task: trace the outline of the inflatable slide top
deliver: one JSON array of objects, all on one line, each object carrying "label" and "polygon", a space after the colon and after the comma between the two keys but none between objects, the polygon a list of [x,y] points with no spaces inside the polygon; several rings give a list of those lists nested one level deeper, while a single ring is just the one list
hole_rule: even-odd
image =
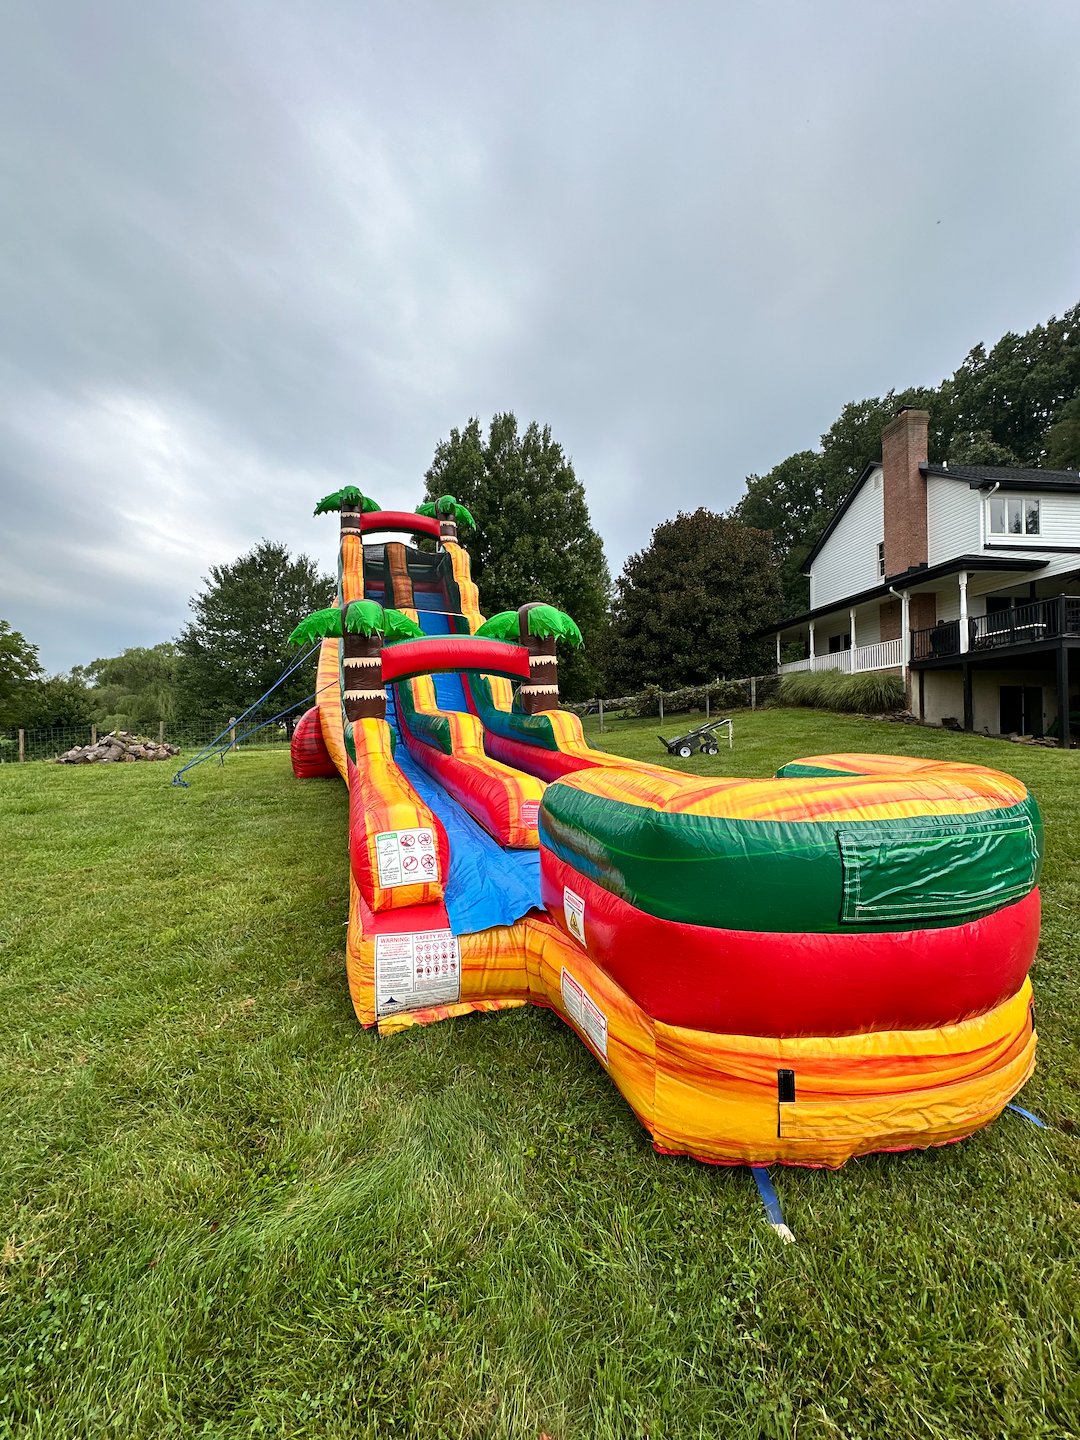
[{"label": "inflatable slide top", "polygon": [[292,755],[297,776],[340,775],[349,787],[350,900],[347,953],[349,988],[360,1024],[389,1033],[467,1013],[536,1003],[558,1013],[612,1078],[660,1150],[716,1163],[839,1165],[858,1153],[943,1145],[992,1121],[1032,1073],[1036,1041],[1028,971],[1038,942],[1042,826],[1037,806],[1020,781],[985,768],[876,755],[831,755],[790,762],[772,779],[704,779],[622,759],[589,747],[577,717],[559,707],[558,646],[582,642],[573,620],[548,604],[532,602],[484,621],[459,530],[473,519],[451,496],[410,513],[384,512],[352,486],[321,502],[316,512],[338,511],[341,529],[337,604],[298,624],[295,639],[322,639],[317,703],[296,728]]}]

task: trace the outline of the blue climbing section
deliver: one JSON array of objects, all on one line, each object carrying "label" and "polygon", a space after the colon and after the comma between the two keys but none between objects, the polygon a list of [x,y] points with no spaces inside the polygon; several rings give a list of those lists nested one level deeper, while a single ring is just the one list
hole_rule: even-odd
[{"label": "blue climbing section", "polygon": [[513,923],[533,908],[541,908],[539,851],[504,850],[412,757],[399,730],[394,689],[387,686],[387,720],[397,738],[395,760],[402,773],[447,830],[450,848],[450,869],[444,898],[453,935],[462,935]]},{"label": "blue climbing section", "polygon": [[[424,594],[420,597],[429,608],[417,610],[418,622],[425,635],[439,636],[454,633],[451,618],[444,610],[445,602],[443,595]],[[467,711],[468,707],[460,675],[454,673],[432,675],[438,708],[449,711]]]}]

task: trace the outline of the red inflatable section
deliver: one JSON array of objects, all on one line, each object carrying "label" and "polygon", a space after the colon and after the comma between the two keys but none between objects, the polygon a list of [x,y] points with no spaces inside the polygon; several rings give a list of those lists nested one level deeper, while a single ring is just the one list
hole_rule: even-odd
[{"label": "red inflatable section", "polygon": [[[596,752],[591,756],[573,754],[560,750],[552,750],[499,735],[485,726],[484,737],[485,752],[492,758],[536,776],[548,783],[584,769],[593,769],[597,766]],[[472,713],[477,714],[470,694],[469,702]]]},{"label": "red inflatable section", "polygon": [[401,532],[421,535],[437,539],[440,535],[440,524],[436,518],[421,516],[411,512],[380,511],[361,514],[360,529],[363,536],[385,532]]},{"label": "red inflatable section", "polygon": [[564,926],[567,889],[584,902],[584,931],[589,955],[655,1020],[692,1029],[750,1036],[800,1037],[933,1028],[986,1012],[1020,990],[1034,957],[1039,935],[1040,903],[1037,888],[1016,903],[967,924],[934,929],[877,933],[767,933],[716,929],[658,919],[639,910],[559,860],[541,846],[541,881],[544,906]]},{"label": "red inflatable section", "polygon": [[530,671],[528,651],[523,647],[496,640],[480,639],[467,636],[451,636],[402,641],[382,649],[382,679],[384,684],[394,683],[426,674],[449,673],[471,669],[500,675],[513,679],[528,680]]},{"label": "red inflatable section", "polygon": [[328,751],[323,738],[318,707],[312,707],[302,715],[293,732],[290,749],[293,772],[297,778],[322,778],[337,777],[339,773]]}]

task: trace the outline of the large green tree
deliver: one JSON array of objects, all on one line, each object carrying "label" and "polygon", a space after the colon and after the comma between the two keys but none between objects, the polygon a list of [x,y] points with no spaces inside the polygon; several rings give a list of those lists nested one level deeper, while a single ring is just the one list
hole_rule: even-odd
[{"label": "large green tree", "polygon": [[28,728],[55,728],[70,729],[87,727],[99,719],[91,692],[75,671],[70,674],[58,674],[35,682],[29,687],[23,703],[21,723]]},{"label": "large green tree", "polygon": [[670,688],[723,676],[734,678],[762,672],[769,660],[766,646],[753,635],[779,616],[783,584],[769,533],[702,508],[690,513],[682,513],[655,528],[649,546],[628,559],[616,586],[615,629],[611,660],[611,679],[621,690],[633,690],[651,682]]},{"label": "large green tree", "polygon": [[574,615],[586,640],[583,650],[569,652],[560,661],[562,695],[575,700],[597,693],[600,683],[601,642],[610,595],[610,577],[600,537],[593,529],[583,487],[550,428],[531,421],[522,431],[510,412],[494,415],[485,438],[477,417],[439,444],[424,480],[428,502],[449,494],[468,509],[476,528],[462,534],[461,541],[468,550],[482,610],[487,614],[514,609],[528,601],[543,601]]},{"label": "large green tree", "polygon": [[[287,640],[301,617],[326,605],[334,596],[334,582],[307,556],[292,557],[285,546],[265,540],[231,564],[212,567],[201,592],[189,602],[195,618],[178,637],[177,701],[181,719],[222,726],[232,716],[239,715],[269,689],[296,657]],[[266,716],[295,702],[314,691],[314,658],[291,676],[269,699]]]},{"label": "large green tree", "polygon": [[24,712],[34,684],[42,674],[37,648],[5,620],[0,620],[0,726],[18,726],[25,723]]},{"label": "large green tree", "polygon": [[151,647],[129,647],[118,656],[95,659],[86,666],[77,667],[72,671],[73,678],[87,684],[94,708],[94,719],[100,726],[138,731],[153,729],[163,720],[170,727],[178,717],[178,678],[181,661],[180,653],[175,643],[166,641]]}]

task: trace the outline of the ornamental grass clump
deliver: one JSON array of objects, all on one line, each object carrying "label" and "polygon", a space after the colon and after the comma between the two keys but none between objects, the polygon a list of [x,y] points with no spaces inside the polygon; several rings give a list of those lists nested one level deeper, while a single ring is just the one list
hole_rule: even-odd
[{"label": "ornamental grass clump", "polygon": [[904,708],[907,699],[900,675],[876,670],[850,675],[839,671],[805,671],[784,675],[780,682],[778,700],[779,705],[815,708],[840,712],[870,714],[891,713]]}]

